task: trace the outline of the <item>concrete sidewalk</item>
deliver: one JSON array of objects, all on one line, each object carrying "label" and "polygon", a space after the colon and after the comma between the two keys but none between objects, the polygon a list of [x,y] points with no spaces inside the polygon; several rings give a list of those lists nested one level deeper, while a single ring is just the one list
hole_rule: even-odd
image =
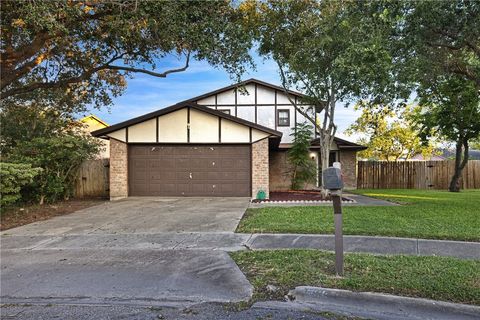
[{"label": "concrete sidewalk", "polygon": [[[2,236],[2,251],[8,251],[25,250],[29,251],[42,250],[96,249],[101,250],[198,250],[233,251],[248,249],[257,250],[280,249],[316,249],[334,251],[334,235],[290,234],[243,234],[227,232],[217,232],[213,233],[203,232],[188,232],[190,233],[126,234],[101,234],[50,236]],[[446,256],[465,259],[480,259],[480,242],[472,242],[437,240],[407,238],[345,235],[344,240],[344,248],[346,252],[358,252],[378,254],[397,254],[427,256]]]}]

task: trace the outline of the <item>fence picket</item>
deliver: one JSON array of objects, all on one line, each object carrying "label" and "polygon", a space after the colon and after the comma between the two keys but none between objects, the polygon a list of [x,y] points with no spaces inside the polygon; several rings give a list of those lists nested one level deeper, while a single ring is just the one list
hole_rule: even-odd
[{"label": "fence picket", "polygon": [[[418,189],[448,189],[449,183],[454,171],[454,160],[447,160],[445,161],[358,161],[357,186],[360,189],[390,189],[395,188]],[[462,173],[460,184],[463,189],[467,189],[480,188],[480,160],[469,160]]]}]

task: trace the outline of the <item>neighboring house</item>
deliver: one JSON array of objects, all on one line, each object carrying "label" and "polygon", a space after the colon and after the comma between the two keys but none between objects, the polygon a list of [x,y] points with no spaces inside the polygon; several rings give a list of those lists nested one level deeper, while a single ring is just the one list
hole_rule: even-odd
[{"label": "neighboring house", "polygon": [[[455,159],[455,150],[445,149],[441,149],[438,153],[440,154],[433,155],[430,157],[426,159],[420,154],[413,157],[409,160],[418,161],[428,160],[435,161],[451,160]],[[480,160],[480,150],[469,149],[469,160]]]},{"label": "neighboring house", "polygon": [[[272,190],[284,190],[289,188],[287,151],[291,147],[296,123],[307,121],[292,105],[284,92],[283,88],[254,79],[222,88],[157,111],[93,132],[94,136],[110,140],[110,198],[114,199],[131,196],[246,196],[255,198],[258,191],[263,190],[267,193]],[[338,161],[342,163],[346,188],[356,188],[356,152],[366,148],[354,143],[335,138],[331,153],[331,162]],[[314,135],[310,155],[318,165],[319,141]],[[291,91],[292,98],[299,106],[304,95]],[[314,118],[315,112],[313,107],[304,106]]]},{"label": "neighboring house", "polygon": [[[109,125],[105,122],[96,116],[94,115],[90,115],[78,120],[84,125],[83,128],[88,133],[108,127]],[[102,139],[98,139],[101,143],[102,144],[102,148],[100,152],[98,154],[98,158],[100,159],[105,158],[109,158],[110,156],[110,144],[108,140]]]}]

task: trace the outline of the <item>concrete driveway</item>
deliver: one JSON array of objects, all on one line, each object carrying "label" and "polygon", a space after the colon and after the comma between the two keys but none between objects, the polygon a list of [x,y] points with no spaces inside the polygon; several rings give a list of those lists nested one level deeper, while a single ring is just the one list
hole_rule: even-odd
[{"label": "concrete driveway", "polygon": [[174,198],[152,197],[131,197],[126,199],[107,203],[78,211],[69,215],[61,216],[49,220],[34,223],[6,231],[5,233],[13,235],[62,235],[85,234],[130,234],[176,232],[233,232],[250,202],[247,198]]},{"label": "concrete driveway", "polygon": [[1,288],[2,302],[61,302],[104,303],[124,301],[139,303],[160,302],[188,302],[211,301],[225,302],[246,300],[252,295],[252,286],[231,259],[226,251],[239,249],[238,244],[244,242],[248,236],[233,233],[249,203],[247,198],[142,198],[138,197],[112,202],[89,208],[67,215],[5,231],[1,235]]}]

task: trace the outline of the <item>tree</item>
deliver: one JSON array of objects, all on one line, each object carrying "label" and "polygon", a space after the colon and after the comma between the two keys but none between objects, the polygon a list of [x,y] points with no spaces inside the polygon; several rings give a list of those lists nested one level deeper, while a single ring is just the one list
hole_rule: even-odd
[{"label": "tree", "polygon": [[100,148],[98,142],[92,137],[83,133],[81,126],[74,118],[68,107],[48,104],[43,105],[41,100],[27,104],[22,103],[18,104],[10,103],[2,107],[0,112],[1,130],[0,151],[2,155],[2,160],[42,168],[42,170],[28,186],[23,189],[22,196],[25,201],[53,202],[63,198],[67,198],[71,195],[78,168],[83,161],[95,156]]},{"label": "tree", "polygon": [[432,155],[435,149],[435,143],[431,140],[424,142],[420,136],[420,132],[415,123],[414,118],[418,108],[414,108],[410,106],[399,112],[394,112],[390,107],[382,106],[361,108],[360,106],[355,106],[356,109],[362,108],[362,113],[360,117],[347,129],[346,133],[350,135],[355,134],[363,136],[358,142],[369,148],[359,153],[360,157],[378,160],[396,161],[402,159],[407,160],[418,154],[422,154],[426,158]]},{"label": "tree", "polygon": [[54,202],[63,199],[68,199],[73,193],[73,187],[76,177],[78,169],[82,162],[89,159],[98,153],[98,143],[93,140],[95,138],[80,134],[68,134],[60,133],[56,136],[48,137],[38,137],[34,138],[30,141],[23,141],[9,154],[7,159],[13,162],[30,164],[34,167],[38,167],[43,169],[26,193],[25,200],[37,200],[41,205],[45,202]]},{"label": "tree", "polygon": [[456,143],[455,159],[455,169],[449,185],[449,191],[456,192],[460,191],[459,181],[462,171],[468,161],[469,147],[469,141],[480,138],[480,96],[477,88],[474,82],[467,80],[463,77],[453,76],[442,81],[438,81],[433,85],[429,86],[428,90],[421,92],[420,101],[422,108],[422,113],[418,120],[423,126],[422,136],[425,140],[431,137],[431,130],[433,129],[447,139]]},{"label": "tree", "polygon": [[390,26],[373,14],[364,16],[362,8],[365,4],[361,2],[339,1],[272,1],[262,2],[247,1],[245,8],[255,8],[249,16],[249,21],[256,26],[259,43],[259,52],[263,55],[272,57],[278,65],[283,85],[287,94],[290,86],[309,95],[303,102],[314,107],[316,111],[322,112],[320,122],[310,116],[305,108],[298,105],[291,99],[297,110],[310,121],[319,135],[321,151],[321,168],[328,168],[330,147],[333,141],[337,128],[335,124],[335,110],[339,101],[348,102],[361,98],[370,98],[377,91],[397,94],[396,81],[390,81],[393,77],[390,52],[381,46],[385,34],[378,31]]},{"label": "tree", "polygon": [[[58,90],[79,100],[87,99],[98,106],[111,104],[111,96],[119,95],[126,86],[125,78],[136,73],[142,73],[157,77],[165,77],[172,73],[187,70],[191,58],[208,61],[213,66],[223,67],[231,74],[241,74],[251,59],[248,52],[251,44],[251,34],[242,26],[242,13],[227,1],[119,1],[115,0],[93,1],[31,1],[7,1],[2,3],[1,10],[2,17],[1,26],[2,37],[0,66],[2,70],[1,100],[11,99],[40,90]],[[185,60],[182,66],[165,66],[164,59],[172,53]],[[158,72],[156,67],[164,69]]]},{"label": "tree", "polygon": [[288,150],[288,159],[291,166],[291,170],[292,174],[291,179],[291,190],[297,190],[302,189],[306,183],[316,181],[316,164],[311,158],[310,160],[309,151],[312,133],[312,126],[307,123],[301,123],[297,125],[296,130],[291,134],[294,138],[292,147]]},{"label": "tree", "polygon": [[429,137],[428,128],[435,128],[442,136],[455,142],[456,147],[455,158],[455,170],[449,187],[449,191],[459,191],[458,180],[468,158],[468,144],[470,140],[478,136],[478,110],[480,83],[480,1],[464,1],[441,1],[432,6],[430,1],[409,1],[395,4],[391,2],[390,6],[399,6],[402,14],[395,24],[394,31],[397,35],[396,54],[399,62],[397,66],[403,74],[402,78],[407,80],[414,84],[418,97],[424,109],[424,119],[420,119],[427,130],[423,137]]},{"label": "tree", "polygon": [[[472,88],[480,91],[480,2],[459,0],[435,2],[434,6],[430,0],[411,1],[376,1],[366,2],[364,6],[359,9],[364,17],[374,16],[378,17],[388,26],[377,31],[383,33],[381,46],[387,50],[392,58],[391,62],[393,79],[405,93],[410,92],[415,94],[418,100],[432,108],[437,124],[433,123],[430,112],[424,112],[424,123],[431,123],[430,127],[441,127],[440,123],[447,123],[458,117],[457,110],[449,109],[453,113],[443,112],[436,112],[444,102],[440,101],[438,97],[445,97],[449,100],[468,101]],[[456,169],[452,178],[451,191],[459,190],[454,185],[461,172],[464,159],[462,155],[463,143],[459,143],[459,135],[442,134],[443,137],[454,137],[456,146]],[[461,92],[455,83],[459,81],[466,85],[465,92]],[[460,96],[455,98],[450,94],[455,90]],[[385,100],[391,103],[399,102],[388,98],[388,93]],[[462,109],[471,109],[471,106],[456,107]],[[392,91],[386,89],[385,94]],[[469,118],[465,113],[462,117]],[[382,96],[381,91],[376,92]],[[403,98],[408,98],[402,94]]]}]

